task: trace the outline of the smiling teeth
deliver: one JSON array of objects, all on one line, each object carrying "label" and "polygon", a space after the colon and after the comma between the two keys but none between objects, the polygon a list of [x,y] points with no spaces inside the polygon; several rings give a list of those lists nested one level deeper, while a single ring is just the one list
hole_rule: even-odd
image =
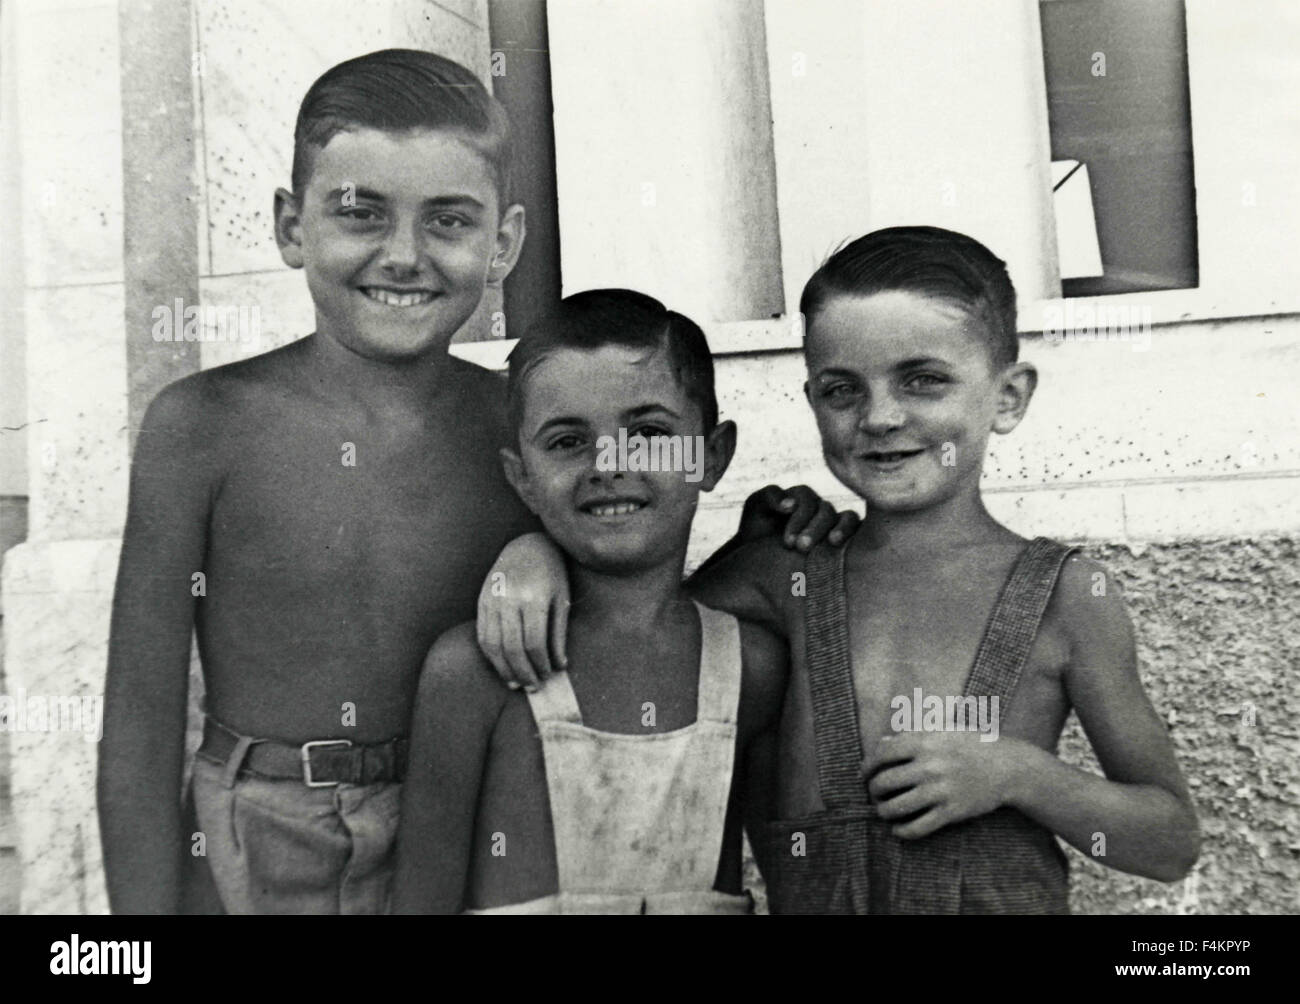
[{"label": "smiling teeth", "polygon": [[372,288],[363,288],[363,292],[371,299],[389,306],[406,307],[427,304],[433,299],[434,293],[423,291],[407,293],[396,293],[388,290],[370,287]]},{"label": "smiling teeth", "polygon": [[597,516],[610,516],[625,515],[637,511],[643,507],[641,503],[630,502],[614,504],[596,505],[590,508],[591,514]]},{"label": "smiling teeth", "polygon": [[870,459],[876,462],[893,462],[912,455],[918,451],[898,451],[894,452],[880,453],[869,454]]}]

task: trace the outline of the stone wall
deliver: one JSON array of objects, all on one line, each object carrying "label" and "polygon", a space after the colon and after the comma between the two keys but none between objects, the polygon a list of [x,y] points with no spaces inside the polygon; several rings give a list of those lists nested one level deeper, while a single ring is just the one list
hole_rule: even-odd
[{"label": "stone wall", "polygon": [[[1087,552],[1110,568],[1122,586],[1137,629],[1141,674],[1152,700],[1167,722],[1199,813],[1203,840],[1201,859],[1185,881],[1168,886],[1113,872],[1071,849],[1072,908],[1079,913],[1300,913],[1300,670],[1300,556],[1294,536],[1120,546],[1092,545]],[[1064,759],[1088,769],[1099,769],[1074,718],[1061,748]]]}]

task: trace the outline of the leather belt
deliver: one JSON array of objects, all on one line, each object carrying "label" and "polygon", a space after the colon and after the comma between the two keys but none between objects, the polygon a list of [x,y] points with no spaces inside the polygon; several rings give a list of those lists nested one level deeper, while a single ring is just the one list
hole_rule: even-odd
[{"label": "leather belt", "polygon": [[[404,780],[406,773],[408,742],[404,736],[380,743],[360,744],[344,739],[317,740],[299,744],[289,744],[273,740],[249,739],[205,716],[203,741],[198,752],[225,765],[232,780],[235,772],[246,772],[266,778],[300,780],[309,787],[329,787],[344,783],[361,785]],[[239,756],[239,763],[230,763],[232,756]]]}]

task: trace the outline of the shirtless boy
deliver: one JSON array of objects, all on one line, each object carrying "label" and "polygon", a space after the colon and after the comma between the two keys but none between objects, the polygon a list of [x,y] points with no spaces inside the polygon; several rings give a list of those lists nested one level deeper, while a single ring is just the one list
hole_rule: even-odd
[{"label": "shirtless boy", "polygon": [[[504,389],[495,375],[449,356],[448,342],[477,308],[485,289],[508,275],[524,238],[524,209],[508,201],[509,127],[503,112],[469,70],[431,53],[388,49],[337,65],[313,84],[299,111],[291,189],[275,193],[275,233],[285,264],[304,270],[316,310],[316,333],[276,351],[188,377],[163,389],[144,417],[133,466],[130,504],[114,603],[99,784],[100,817],[111,906],[115,912],[381,912],[385,906],[408,724],[419,668],[433,638],[473,613],[476,586],[504,542],[535,524],[502,476],[495,452],[505,442]],[[180,793],[191,631],[196,629],[207,692],[205,731],[190,793],[198,818],[183,821]]]}]

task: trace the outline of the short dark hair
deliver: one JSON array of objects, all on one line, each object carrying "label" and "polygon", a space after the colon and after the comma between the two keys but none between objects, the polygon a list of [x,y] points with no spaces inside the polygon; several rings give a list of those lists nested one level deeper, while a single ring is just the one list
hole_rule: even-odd
[{"label": "short dark hair", "polygon": [[427,51],[394,48],[372,52],[335,65],[313,83],[301,103],[295,127],[292,185],[295,195],[301,195],[310,176],[313,156],[339,132],[362,127],[397,133],[418,129],[447,130],[458,134],[485,158],[491,168],[502,209],[508,204],[513,147],[510,123],[505,111],[470,70],[451,60]]},{"label": "short dark hair", "polygon": [[567,348],[590,351],[610,345],[649,350],[666,349],[675,377],[687,395],[700,409],[706,435],[717,425],[718,414],[712,357],[703,330],[685,315],[667,309],[661,302],[645,294],[623,289],[594,289],[563,298],[556,309],[529,326],[509,356],[508,385],[509,415],[512,429],[517,433],[522,423],[525,380],[534,366],[556,349]]},{"label": "short dark hair", "polygon": [[1017,361],[1016,295],[1004,262],[978,241],[957,232],[929,226],[905,226],[878,230],[856,239],[833,254],[807,282],[799,305],[807,328],[829,299],[835,295],[863,296],[886,291],[909,291],[953,302],[982,322],[994,365],[1000,367]]}]

